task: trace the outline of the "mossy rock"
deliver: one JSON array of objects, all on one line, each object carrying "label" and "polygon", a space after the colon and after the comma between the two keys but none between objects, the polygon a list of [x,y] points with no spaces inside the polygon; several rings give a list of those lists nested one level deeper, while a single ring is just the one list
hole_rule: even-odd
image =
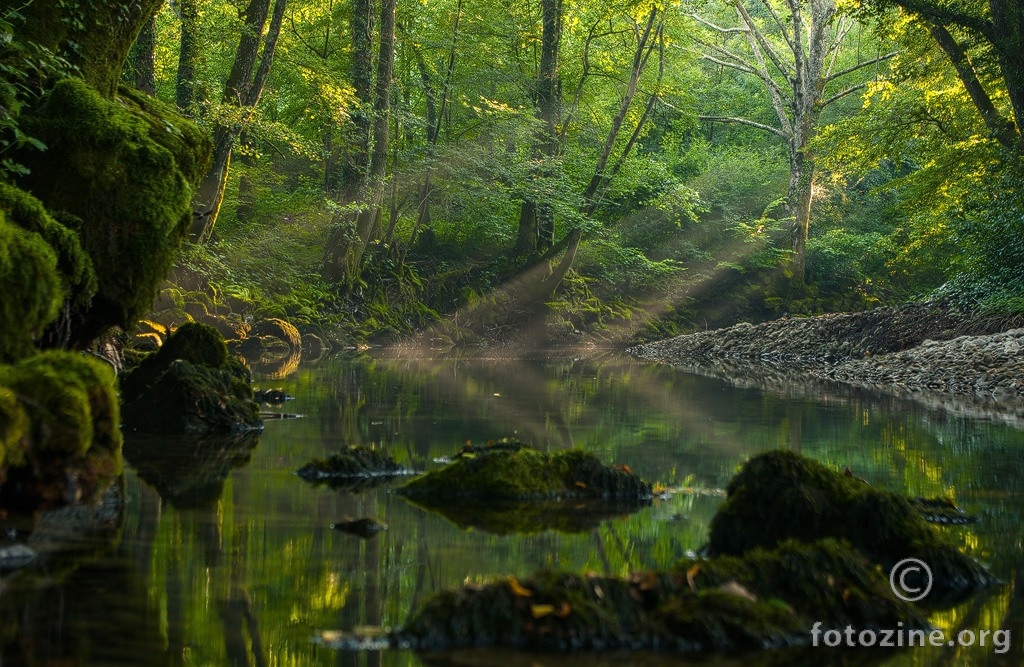
[{"label": "mossy rock", "polygon": [[[959,550],[950,538],[925,521],[907,497],[873,487],[854,477],[842,474],[794,452],[772,451],[751,458],[730,482],[725,503],[720,507],[711,524],[708,548],[710,554],[741,555],[755,548],[770,548],[785,540],[792,539],[808,542],[828,537],[847,540],[869,558],[887,570],[905,558],[918,558],[928,565],[934,577],[934,588],[925,602],[939,604],[971,593],[996,581],[982,566]],[[908,579],[907,584],[913,587],[927,582]]]},{"label": "mossy rock", "polygon": [[441,592],[428,599],[393,637],[394,642],[424,651],[485,646],[564,650],[587,649],[665,649],[693,651],[759,649],[809,644],[811,628],[820,621],[822,630],[895,628],[899,622],[906,631],[930,627],[916,607],[894,597],[885,576],[847,544],[826,540],[812,544],[786,542],[771,550],[754,550],[742,557],[720,557],[702,561],[682,561],[670,570],[638,573],[628,578],[590,576],[563,572],[540,572],[521,581],[513,578]]},{"label": "mossy rock", "polygon": [[[19,446],[5,441],[8,482],[4,489],[6,502],[31,505],[60,500],[89,499],[104,488],[121,470],[121,439],[119,407],[113,370],[103,361],[80,353],[63,351],[49,351],[32,356],[13,366],[0,367],[0,411],[8,425],[2,429],[10,435],[20,433]],[[9,394],[15,398],[14,404],[1,398]]]},{"label": "mossy rock", "polygon": [[0,183],[0,210],[6,214],[8,221],[26,230],[42,237],[54,252],[57,258],[57,266],[65,296],[73,308],[87,305],[97,291],[97,278],[90,258],[83,248],[76,230],[81,226],[81,220],[66,215],[63,224],[52,217],[41,202],[30,194],[11,185]]},{"label": "mossy rock", "polygon": [[604,466],[594,455],[579,449],[566,450],[549,455],[528,447],[515,447],[495,447],[490,451],[473,452],[461,456],[445,467],[412,480],[399,491],[411,497],[456,498],[470,497],[511,500],[577,498],[599,498],[607,500],[651,500],[651,486],[624,467]]},{"label": "mossy rock", "polygon": [[215,329],[205,324],[187,323],[178,328],[157,352],[144,359],[122,382],[125,425],[134,430],[153,433],[210,435],[238,433],[262,429],[257,403],[253,400],[249,371],[239,360],[228,356],[223,339]]},{"label": "mossy rock", "polygon": [[52,247],[38,234],[11,223],[0,209],[0,292],[4,295],[0,300],[0,363],[10,363],[33,353],[35,342],[49,324],[55,320],[65,296],[57,266],[57,257]]},{"label": "mossy rock", "polygon": [[99,289],[92,300],[71,310],[71,344],[87,344],[112,325],[128,329],[150,306],[174,259],[190,223],[192,185],[204,171],[211,153],[211,142],[204,132],[166,105],[124,88],[117,99],[109,100],[77,78],[68,78],[57,82],[40,111],[24,120],[25,130],[45,142],[48,151],[25,154],[24,162],[32,172],[18,183],[64,219],[76,218],[82,222],[76,233],[92,264]]},{"label": "mossy rock", "polygon": [[414,474],[411,470],[399,464],[386,454],[365,446],[353,445],[324,459],[315,459],[296,471],[297,475],[306,481],[315,484],[324,484],[335,489],[349,491],[363,490],[388,482],[400,476]]},{"label": "mossy rock", "polygon": [[301,350],[302,346],[302,336],[296,327],[284,320],[277,318],[269,318],[258,321],[252,328],[249,334],[251,336],[269,336],[277,339],[283,342],[292,350]]},{"label": "mossy rock", "polygon": [[29,427],[28,417],[13,391],[8,387],[0,386],[0,483],[2,483],[6,466],[15,466],[24,464],[26,437]]}]

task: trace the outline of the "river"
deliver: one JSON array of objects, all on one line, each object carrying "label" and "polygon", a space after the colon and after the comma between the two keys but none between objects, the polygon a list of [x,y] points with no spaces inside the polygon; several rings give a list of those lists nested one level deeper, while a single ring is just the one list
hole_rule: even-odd
[{"label": "river", "polygon": [[[922,496],[950,496],[980,520],[967,526],[949,528],[963,548],[990,566],[1008,584],[930,618],[951,636],[962,629],[1011,629],[1012,645],[1004,653],[987,646],[926,648],[894,653],[864,648],[841,660],[846,664],[925,665],[1024,664],[1024,558],[1021,545],[1024,510],[1024,432],[995,420],[955,416],[899,399],[856,390],[750,389],[609,353],[577,357],[563,352],[530,360],[502,358],[436,359],[381,354],[330,358],[277,379],[257,375],[256,386],[281,388],[295,399],[276,409],[303,417],[268,421],[260,438],[219,448],[129,435],[123,487],[124,507],[116,531],[72,554],[58,554],[0,580],[0,665],[381,665],[467,664],[515,666],[687,664],[680,655],[624,654],[559,656],[474,651],[426,658],[401,650],[338,652],[314,639],[359,626],[398,626],[419,600],[442,587],[551,568],[618,574],[666,565],[701,545],[729,478],[747,457],[769,448],[791,448],[840,469],[848,468],[874,485]],[[647,480],[683,490],[632,515],[615,518],[578,534],[544,531],[501,535],[479,527],[465,529],[409,503],[386,486],[351,493],[308,484],[295,475],[296,468],[349,444],[373,445],[416,470],[429,469],[468,441],[479,443],[514,436],[546,451],[583,446],[608,462],[624,463]],[[330,529],[332,522],[372,516],[390,527],[370,540]],[[784,656],[761,654],[694,659],[701,665],[786,664]],[[821,648],[811,664],[827,664],[838,655]]]}]

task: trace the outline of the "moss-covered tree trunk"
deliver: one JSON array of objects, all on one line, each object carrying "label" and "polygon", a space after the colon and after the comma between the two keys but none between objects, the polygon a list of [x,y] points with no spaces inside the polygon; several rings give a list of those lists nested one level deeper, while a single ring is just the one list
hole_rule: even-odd
[{"label": "moss-covered tree trunk", "polygon": [[19,41],[35,43],[63,56],[80,68],[83,78],[107,98],[113,97],[121,78],[122,67],[141,30],[162,4],[164,0],[115,0],[104,2],[91,2],[84,0],[36,0],[26,3],[17,3],[18,11],[24,18],[24,22],[17,30]]},{"label": "moss-covered tree trunk", "polygon": [[198,0],[178,0],[177,5],[181,23],[180,28],[180,40],[178,66],[176,78],[176,104],[179,110],[185,113],[189,112],[196,101],[196,83],[195,78],[200,55],[199,42],[199,9]]},{"label": "moss-covered tree trunk", "polygon": [[155,96],[156,92],[155,64],[156,24],[154,15],[145,23],[135,43],[132,47],[126,67],[129,85],[132,85],[139,90]]}]

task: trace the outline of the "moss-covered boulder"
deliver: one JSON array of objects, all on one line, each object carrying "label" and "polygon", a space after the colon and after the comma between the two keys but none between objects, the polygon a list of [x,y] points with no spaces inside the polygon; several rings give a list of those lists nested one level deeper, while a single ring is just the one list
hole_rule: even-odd
[{"label": "moss-covered boulder", "polygon": [[60,276],[65,298],[71,307],[83,307],[92,299],[97,290],[97,280],[91,259],[83,247],[77,232],[82,221],[66,214],[60,222],[47,211],[42,202],[30,194],[9,184],[0,184],[0,209],[10,222],[28,231],[38,234],[53,250],[57,258],[57,269]]},{"label": "moss-covered boulder", "polygon": [[10,363],[32,353],[36,339],[56,317],[64,295],[57,267],[57,258],[51,246],[38,234],[8,222],[8,217],[0,207],[0,292],[3,296],[0,300],[0,363]]},{"label": "moss-covered boulder", "polygon": [[[727,498],[711,522],[708,550],[712,554],[742,555],[755,548],[771,548],[785,540],[794,539],[808,542],[828,537],[846,540],[887,571],[904,558],[916,558],[927,563],[934,578],[934,588],[925,601],[937,603],[967,594],[994,582],[994,578],[980,565],[957,548],[949,537],[923,519],[914,503],[906,497],[871,486],[852,476],[842,474],[796,453],[785,451],[771,451],[750,459],[727,486]],[[928,585],[920,572],[912,572],[905,579],[911,588]]]},{"label": "moss-covered boulder", "polygon": [[248,369],[238,360],[228,355],[223,339],[217,331],[208,325],[189,322],[178,328],[157,352],[146,358],[122,381],[124,424],[133,430],[152,433],[206,435],[239,433],[262,429],[262,423],[252,391]]},{"label": "moss-covered boulder", "polygon": [[394,634],[394,642],[426,651],[473,646],[500,646],[543,649],[666,649],[691,651],[757,649],[809,644],[815,623],[821,631],[895,628],[899,622],[906,631],[928,629],[928,622],[915,607],[893,596],[885,576],[847,544],[827,540],[812,544],[786,542],[771,550],[753,550],[742,557],[720,557],[702,561],[683,560],[671,569],[635,574],[628,578],[603,577],[561,572],[540,572],[520,581],[513,577],[483,585],[468,585],[436,594],[411,614],[403,629]]},{"label": "moss-covered boulder", "polygon": [[596,498],[607,500],[652,500],[651,486],[631,472],[627,466],[611,466],[603,464],[592,454],[578,448],[549,454],[517,443],[497,443],[494,447],[466,450],[445,467],[412,480],[400,489],[401,493],[414,498],[430,497],[454,499],[472,497],[501,500]]},{"label": "moss-covered boulder", "polygon": [[50,351],[32,356],[13,366],[0,366],[0,432],[8,480],[0,497],[7,506],[29,506],[92,497],[121,471],[121,439],[119,409],[114,373],[109,365],[98,359],[74,352]]},{"label": "moss-covered boulder", "polygon": [[442,517],[460,528],[479,530],[498,535],[525,535],[551,531],[566,533],[578,533],[592,530],[607,521],[621,519],[650,505],[650,500],[608,500],[597,498],[576,498],[570,504],[558,499],[538,499],[524,500],[490,499],[483,501],[467,498],[454,499],[425,496],[406,497],[410,503]]},{"label": "moss-covered boulder", "polygon": [[68,328],[72,345],[86,345],[111,325],[127,329],[151,304],[185,236],[190,219],[192,185],[204,171],[210,156],[211,142],[204,132],[168,107],[144,95],[122,88],[116,99],[107,99],[80,79],[70,78],[57,82],[40,109],[23,119],[24,129],[47,144],[46,152],[31,152],[19,157],[32,172],[18,182],[62,220],[75,220],[77,238],[90,259],[96,280],[95,286],[68,238],[59,239],[61,246],[58,256],[86,293],[94,286],[98,290],[91,301],[74,300]]},{"label": "moss-covered boulder", "polygon": [[400,476],[415,474],[412,470],[406,468],[384,453],[369,447],[352,445],[323,459],[315,459],[296,471],[297,475],[306,481],[315,484],[323,484],[338,490],[351,491],[363,490],[386,483]]}]

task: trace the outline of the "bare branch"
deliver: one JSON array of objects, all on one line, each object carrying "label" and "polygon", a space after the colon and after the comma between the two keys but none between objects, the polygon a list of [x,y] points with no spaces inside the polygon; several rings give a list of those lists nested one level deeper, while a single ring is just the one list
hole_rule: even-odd
[{"label": "bare branch", "polygon": [[705,116],[701,115],[697,119],[713,122],[717,122],[727,124],[740,124],[756,128],[776,135],[786,140],[790,139],[790,135],[784,130],[744,118],[735,117]]},{"label": "bare branch", "polygon": [[743,33],[747,32],[747,28],[727,28],[719,26],[694,13],[689,16],[695,20],[705,26],[723,34],[738,33]]},{"label": "bare branch", "polygon": [[847,88],[840,92],[835,94],[819,103],[819,107],[823,109],[832,103],[852,93],[865,88],[867,85],[867,81]]},{"label": "bare branch", "polygon": [[771,4],[769,0],[761,0],[763,7],[768,11],[787,43],[790,49],[794,50],[796,46],[785,24],[778,15],[774,8]]},{"label": "bare branch", "polygon": [[733,0],[734,6],[743,23],[748,27],[748,39],[752,38],[751,43],[752,49],[755,42],[776,68],[786,79],[788,82],[792,83],[793,68],[790,64],[785,62],[770,43],[765,37],[761,30],[757,27],[752,18],[740,0]]},{"label": "bare branch", "polygon": [[829,83],[841,77],[861,69],[890,59],[898,55],[898,52],[893,52],[868,60],[840,71],[829,76],[824,79],[825,84]]}]

